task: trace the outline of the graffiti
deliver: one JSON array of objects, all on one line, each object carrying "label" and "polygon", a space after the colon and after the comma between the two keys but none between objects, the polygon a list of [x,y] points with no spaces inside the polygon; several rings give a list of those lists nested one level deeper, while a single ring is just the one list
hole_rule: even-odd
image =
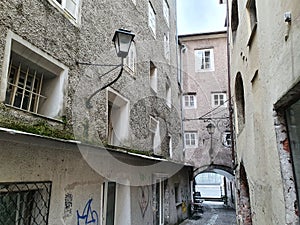
[{"label": "graffiti", "polygon": [[142,217],[144,217],[149,203],[149,190],[148,186],[142,186],[144,187],[139,187],[138,190],[138,199],[141,212],[142,213]]},{"label": "graffiti", "polygon": [[98,225],[98,213],[94,210],[92,210],[91,204],[93,200],[94,199],[89,199],[85,206],[83,211],[81,215],[79,213],[77,209],[77,225],[94,225]]},{"label": "graffiti", "polygon": [[187,211],[187,206],[185,201],[183,201],[182,204],[182,213],[186,213]]},{"label": "graffiti", "polygon": [[72,209],[73,195],[70,193],[66,193],[65,196],[65,204],[64,213],[64,217],[67,217],[72,215]]}]

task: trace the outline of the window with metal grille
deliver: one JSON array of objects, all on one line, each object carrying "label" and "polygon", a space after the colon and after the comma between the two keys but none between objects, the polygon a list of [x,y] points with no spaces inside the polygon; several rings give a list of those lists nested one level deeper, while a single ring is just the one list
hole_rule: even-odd
[{"label": "window with metal grille", "polygon": [[15,63],[13,59],[11,59],[9,70],[8,82],[8,86],[6,94],[6,98],[5,103],[24,110],[36,113],[38,113],[39,107],[46,99],[46,96],[42,95],[41,92],[44,78],[44,74],[35,69],[30,68],[29,66],[16,61]]},{"label": "window with metal grille", "polygon": [[0,183],[0,225],[48,225],[48,220],[49,210],[51,190],[52,182],[19,182],[17,183]]}]

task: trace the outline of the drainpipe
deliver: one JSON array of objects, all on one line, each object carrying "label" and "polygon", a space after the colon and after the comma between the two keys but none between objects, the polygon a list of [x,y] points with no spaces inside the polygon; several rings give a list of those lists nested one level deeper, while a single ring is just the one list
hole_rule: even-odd
[{"label": "drainpipe", "polygon": [[231,77],[230,73],[231,69],[230,64],[230,51],[229,32],[229,0],[226,0],[226,12],[227,20],[226,24],[227,28],[227,59],[228,77],[228,88],[229,102],[228,100],[229,106],[229,114],[231,138],[232,140],[231,139],[232,160],[232,166],[234,169],[235,165],[235,150],[233,126],[233,112],[232,103],[231,84]]},{"label": "drainpipe", "polygon": [[[182,155],[183,157],[183,161],[185,160],[185,156],[184,141],[184,135],[183,122],[184,114],[182,106],[182,99],[183,89],[182,87],[183,83],[182,62],[182,46],[179,40],[178,36],[178,32],[177,21],[176,22],[176,41],[177,47],[176,48],[177,66],[177,73],[178,85],[180,96],[180,107],[181,125],[182,143],[183,149]],[[177,0],[175,0],[175,7],[176,19],[177,17]],[[178,46],[179,48],[179,55],[178,53]],[[179,78],[178,80],[178,76],[179,74]]]}]

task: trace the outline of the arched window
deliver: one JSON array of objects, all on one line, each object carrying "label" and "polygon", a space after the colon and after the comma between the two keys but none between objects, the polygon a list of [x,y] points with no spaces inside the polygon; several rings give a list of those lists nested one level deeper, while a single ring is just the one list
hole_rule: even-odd
[{"label": "arched window", "polygon": [[242,77],[240,73],[238,73],[236,77],[235,86],[235,93],[236,111],[236,117],[237,121],[238,132],[244,127],[245,121],[245,106],[244,91],[244,87]]},{"label": "arched window", "polygon": [[231,22],[232,38],[234,42],[235,40],[235,39],[237,28],[239,23],[238,10],[238,5],[237,0],[233,0],[232,2],[231,17]]}]

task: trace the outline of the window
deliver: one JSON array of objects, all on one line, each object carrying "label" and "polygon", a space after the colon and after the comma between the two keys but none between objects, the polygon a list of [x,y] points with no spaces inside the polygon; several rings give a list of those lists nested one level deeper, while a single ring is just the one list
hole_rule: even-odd
[{"label": "window", "polygon": [[237,127],[238,134],[243,128],[245,123],[245,103],[244,88],[243,81],[241,73],[238,73],[235,80],[235,94],[234,92],[235,100],[235,115]]},{"label": "window", "polygon": [[162,175],[158,175],[160,174],[156,175],[154,182],[154,192],[155,200],[154,198],[155,217],[155,225],[164,225],[165,212],[165,189],[166,184],[165,180],[166,178]]},{"label": "window", "polygon": [[163,0],[163,11],[164,17],[168,26],[169,26],[169,6],[167,2],[167,0]]},{"label": "window", "polygon": [[184,100],[184,106],[186,109],[191,108],[195,108],[197,107],[196,96],[195,94],[187,94],[189,95],[185,95],[183,96]]},{"label": "window", "polygon": [[2,78],[1,89],[6,91],[5,104],[9,105],[18,109],[52,118],[61,118],[63,113],[64,91],[66,87],[68,69],[62,64],[14,34],[9,31],[8,38],[11,38],[11,47],[9,50],[10,59],[5,59],[4,71],[7,71],[6,75]]},{"label": "window", "polygon": [[[293,161],[293,165],[296,183],[298,197],[299,199],[300,189],[300,116],[299,118],[300,112],[300,100],[297,101],[297,102],[287,108],[286,113],[287,121],[289,136],[289,145],[291,149],[291,152]],[[284,145],[287,143],[283,143]]]},{"label": "window", "polygon": [[48,219],[50,200],[51,186],[51,182],[33,182],[27,183],[21,182],[19,183],[0,183],[0,225],[16,225],[14,224],[23,225],[35,224],[44,225],[48,225]]},{"label": "window", "polygon": [[238,26],[239,22],[238,9],[238,5],[237,0],[233,0],[232,2],[231,19],[231,23],[232,35],[233,41],[235,41],[236,33]]},{"label": "window", "polygon": [[222,138],[222,144],[226,147],[230,147],[232,146],[232,142],[231,133],[230,131],[225,131],[224,133],[223,131]]},{"label": "window", "polygon": [[154,154],[159,155],[161,155],[161,143],[160,136],[159,121],[154,118],[150,116],[150,120],[149,129],[151,133],[152,149]]},{"label": "window", "polygon": [[134,42],[132,42],[129,50],[128,55],[125,59],[125,63],[126,67],[124,67],[128,69],[130,73],[135,73],[136,69],[136,48]]},{"label": "window", "polygon": [[172,102],[171,93],[172,95],[171,91],[170,82],[166,82],[166,103],[169,108],[171,108]]},{"label": "window", "polygon": [[102,211],[103,215],[102,216],[103,220],[103,224],[108,225],[114,225],[115,223],[115,216],[117,196],[116,195],[117,184],[114,182],[104,182],[102,185],[102,194],[103,192],[102,200],[103,198],[102,207]]},{"label": "window", "polygon": [[150,63],[150,86],[152,90],[156,93],[157,93],[157,69],[153,63],[151,61]]},{"label": "window", "polygon": [[189,131],[191,132],[186,132],[184,133],[185,147],[198,147],[198,135],[196,131]]},{"label": "window", "polygon": [[112,145],[120,146],[124,145],[126,140],[128,136],[129,124],[129,101],[123,97],[113,90],[109,88],[108,91],[108,143]]},{"label": "window", "polygon": [[175,183],[174,186],[175,203],[177,204],[182,203],[181,198],[181,192],[178,190],[180,190],[179,183]]},{"label": "window", "polygon": [[203,49],[201,50],[195,50],[195,71],[198,72],[209,71],[213,71],[214,69],[214,62],[213,49]]},{"label": "window", "polygon": [[225,106],[227,105],[225,105],[226,99],[226,94],[224,93],[212,93],[212,107]]},{"label": "window", "polygon": [[252,31],[254,28],[255,25],[256,27],[257,21],[256,5],[256,4],[255,0],[248,0],[247,5],[247,7],[249,14],[251,29]]},{"label": "window", "polygon": [[165,58],[170,59],[170,50],[169,37],[169,33],[165,33],[164,36],[164,50]]},{"label": "window", "polygon": [[79,4],[79,0],[49,0],[55,7],[59,7],[59,9],[61,9],[69,15],[76,21],[78,18]]},{"label": "window", "polygon": [[172,137],[169,133],[168,138],[168,143],[169,157],[172,158],[173,158],[173,149],[172,145],[173,147],[172,142]]},{"label": "window", "polygon": [[250,24],[250,29],[251,31],[249,39],[247,45],[250,46],[254,37],[255,32],[256,34],[257,23],[257,19],[256,4],[255,0],[248,0],[246,7],[247,7],[249,16]]},{"label": "window", "polygon": [[149,4],[149,16],[148,20],[149,18],[148,24],[149,22],[149,27],[151,28],[151,32],[152,31],[154,36],[156,36],[156,21],[155,12],[153,7],[150,1]]}]

